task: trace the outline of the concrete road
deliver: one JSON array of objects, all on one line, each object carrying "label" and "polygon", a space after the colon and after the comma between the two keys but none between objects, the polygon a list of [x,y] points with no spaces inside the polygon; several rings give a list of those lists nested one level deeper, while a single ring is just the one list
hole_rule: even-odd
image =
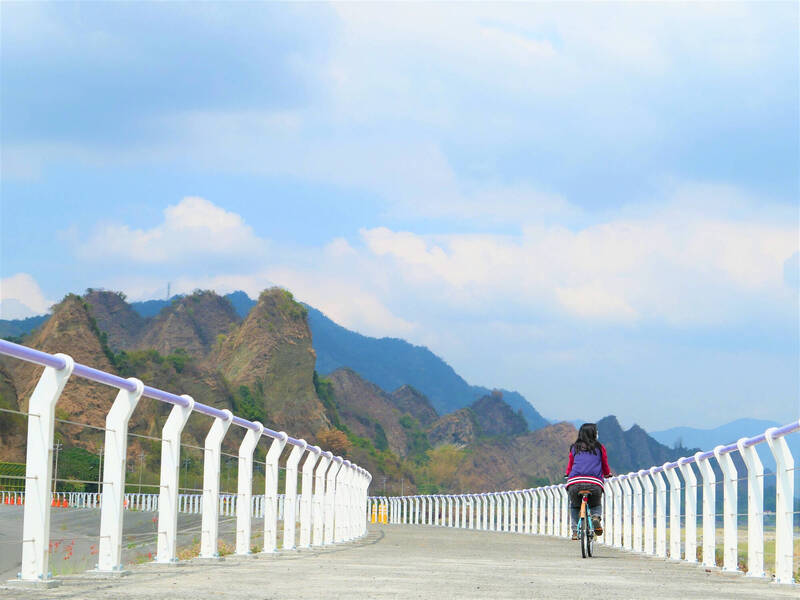
[{"label": "concrete road", "polygon": [[67,577],[60,588],[44,591],[0,590],[0,598],[113,600],[118,598],[146,600],[192,600],[212,598],[241,599],[391,599],[400,598],[445,599],[565,598],[686,599],[771,599],[800,597],[799,586],[784,586],[704,570],[700,567],[639,556],[598,546],[597,558],[581,560],[578,543],[554,538],[427,527],[373,525],[365,539],[327,549],[285,553],[259,558],[228,558],[224,562],[167,566],[143,565],[134,567],[132,575],[115,581],[96,581],[85,576]]}]

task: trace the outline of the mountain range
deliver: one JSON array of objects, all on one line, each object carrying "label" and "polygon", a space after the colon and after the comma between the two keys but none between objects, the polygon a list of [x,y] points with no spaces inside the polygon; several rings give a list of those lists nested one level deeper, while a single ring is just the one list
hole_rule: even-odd
[{"label": "mountain range", "polygon": [[[272,287],[254,301],[242,292],[221,296],[207,290],[167,300],[128,304],[123,294],[89,289],[83,297],[71,294],[54,307],[52,315],[26,332],[19,322],[0,322],[3,334],[47,352],[70,351],[79,362],[124,376],[137,376],[155,387],[192,395],[196,400],[234,412],[340,451],[375,474],[389,492],[490,490],[560,480],[568,448],[577,435],[572,423],[548,424],[522,395],[470,385],[430,350],[393,338],[369,338],[339,326],[318,311],[296,302],[288,291]],[[638,427],[623,431],[614,416],[600,422],[613,469],[622,472],[666,461],[687,451],[659,444]],[[67,387],[57,408],[62,419],[101,425],[109,398],[108,388],[77,379]],[[138,409],[131,424],[132,438],[129,461],[144,453],[145,480],[157,477],[157,442],[141,436],[157,436],[168,407],[148,402]],[[39,371],[34,366],[3,358],[0,362],[0,406],[23,411]],[[24,461],[24,424],[4,415],[0,421],[0,460]],[[66,446],[89,455],[96,452],[102,436],[98,432],[62,422],[57,429]],[[186,430],[188,445],[201,446],[207,423],[192,416]],[[188,459],[183,477],[201,477],[200,455]],[[228,451],[235,452],[235,440],[226,437]]]}]

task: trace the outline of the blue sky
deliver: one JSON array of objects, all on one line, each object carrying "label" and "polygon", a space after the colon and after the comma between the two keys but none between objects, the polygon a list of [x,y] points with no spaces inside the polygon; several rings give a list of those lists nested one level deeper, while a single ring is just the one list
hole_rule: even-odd
[{"label": "blue sky", "polygon": [[40,313],[66,293],[96,286],[120,290],[139,300],[202,287],[255,294],[269,285],[282,285],[347,327],[371,335],[400,337],[429,346],[472,383],[520,390],[545,416],[597,418],[610,413],[655,430],[686,423],[708,427],[746,416],[788,421],[800,413],[798,370],[798,103],[798,5],[787,3],[493,4],[3,3],[0,83],[2,151],[1,318]]}]

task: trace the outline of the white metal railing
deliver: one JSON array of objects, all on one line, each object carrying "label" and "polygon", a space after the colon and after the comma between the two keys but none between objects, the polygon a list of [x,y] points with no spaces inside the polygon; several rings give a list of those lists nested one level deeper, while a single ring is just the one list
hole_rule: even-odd
[{"label": "white metal railing", "polygon": [[[716,557],[718,516],[722,516],[722,571],[739,572],[738,483],[746,481],[747,577],[765,577],[764,547],[773,543],[773,536],[765,536],[764,516],[774,517],[774,581],[781,584],[793,584],[796,529],[794,503],[795,463],[785,437],[800,431],[800,421],[776,428],[771,428],[761,434],[661,465],[606,479],[603,507],[604,534],[598,541],[615,548],[693,563],[701,562],[704,567],[718,567]],[[367,518],[374,523],[385,512],[389,524],[428,525],[566,537],[570,537],[569,506],[566,485],[561,484],[521,490],[457,495],[446,494],[367,498]],[[775,461],[775,513],[764,512],[764,468],[755,447],[764,443]],[[712,458],[722,474],[722,514],[716,514],[716,489],[718,484]],[[744,471],[738,474],[733,454],[741,455]],[[702,497],[702,509],[698,515],[698,490]]]},{"label": "white metal railing", "polygon": [[[25,494],[13,493],[14,504],[24,501],[21,571],[18,578],[24,582],[49,582],[50,515],[54,502],[52,484],[55,407],[71,375],[99,382],[118,390],[105,421],[104,467],[101,493],[74,497],[74,501],[101,508],[97,573],[115,575],[122,571],[121,554],[124,509],[151,510],[158,512],[156,563],[174,563],[177,559],[177,512],[199,512],[202,516],[200,558],[217,557],[219,514],[236,515],[236,554],[250,554],[253,516],[264,518],[264,553],[277,552],[277,522],[283,513],[283,549],[296,548],[297,504],[299,508],[300,547],[345,542],[366,534],[364,514],[370,473],[347,460],[297,439],[221,410],[195,402],[190,396],[178,396],[147,386],[135,378],[126,379],[76,363],[68,354],[52,355],[0,339],[0,353],[45,367],[28,403]],[[161,435],[161,468],[158,494],[125,494],[125,480],[128,422],[142,396],[173,405]],[[180,436],[191,413],[200,413],[213,419],[205,440],[202,495],[180,495],[178,483],[181,447]],[[220,494],[221,443],[231,423],[247,431],[238,451],[238,484],[236,496]],[[266,457],[264,494],[253,495],[253,452],[262,436],[272,440]],[[278,492],[279,460],[286,444],[293,447],[286,461],[285,497],[282,503]],[[303,455],[302,489],[310,492],[297,497],[297,466]]]}]

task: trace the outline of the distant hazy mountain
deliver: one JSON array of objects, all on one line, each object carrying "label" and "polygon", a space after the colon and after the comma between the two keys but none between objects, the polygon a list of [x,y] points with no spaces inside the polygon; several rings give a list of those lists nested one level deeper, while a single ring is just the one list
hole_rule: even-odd
[{"label": "distant hazy mountain", "polygon": [[692,427],[676,427],[664,430],[651,432],[651,436],[663,444],[671,447],[676,444],[688,447],[698,447],[708,451],[718,445],[734,442],[743,437],[750,437],[758,434],[769,428],[782,425],[772,421],[742,418],[718,427],[709,429],[703,429]]},{"label": "distant hazy mountain", "polygon": [[0,320],[0,338],[16,337],[24,335],[43,324],[49,317],[49,315],[41,315],[26,318],[24,319]]},{"label": "distant hazy mountain", "polygon": [[[705,451],[711,450],[718,445],[726,445],[734,442],[743,437],[752,437],[764,432],[767,428],[780,426],[786,424],[765,420],[742,418],[712,429],[703,429],[688,427],[678,427],[650,433],[655,439],[669,446],[673,446],[677,442],[690,447],[698,447]],[[800,433],[792,433],[785,438],[791,452],[797,462],[800,455]],[[766,444],[760,444],[758,448],[761,459],[766,469],[774,470],[775,464],[773,457]],[[800,470],[796,470],[795,479],[797,484],[796,495],[800,496]]]},{"label": "distant hazy mountain", "polygon": [[[312,332],[313,346],[317,354],[317,372],[327,374],[343,367],[351,368],[364,378],[386,391],[392,391],[407,383],[424,394],[439,414],[446,414],[471,405],[475,400],[493,392],[488,388],[470,385],[443,360],[425,347],[412,345],[404,340],[395,338],[372,338],[349,330],[335,323],[318,310],[306,305],[308,309],[308,321]],[[517,392],[501,390],[505,401],[515,410],[519,410],[533,431],[549,424],[524,397]]]}]

